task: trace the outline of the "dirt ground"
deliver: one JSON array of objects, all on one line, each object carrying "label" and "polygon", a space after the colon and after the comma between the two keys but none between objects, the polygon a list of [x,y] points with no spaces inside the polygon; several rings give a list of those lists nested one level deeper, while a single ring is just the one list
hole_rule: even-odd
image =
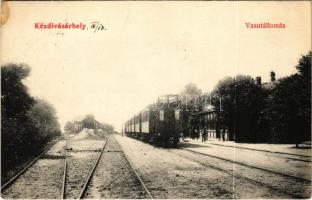
[{"label": "dirt ground", "polygon": [[[304,162],[290,158],[278,156],[263,152],[256,152],[248,150],[239,150],[235,152],[228,147],[203,145],[196,145],[180,146],[180,148],[168,149],[153,146],[128,137],[110,133],[96,133],[92,130],[85,129],[77,135],[71,135],[66,139],[55,144],[52,148],[9,187],[2,194],[2,198],[60,199],[61,196],[65,157],[68,169],[66,177],[66,198],[78,198],[82,188],[103,147],[107,144],[87,190],[85,197],[94,199],[107,198],[114,198],[133,199],[148,198],[147,194],[133,171],[126,158],[131,162],[135,170],[143,181],[153,197],[163,199],[168,198],[179,199],[214,198],[212,199],[261,198],[270,199],[281,198],[285,199],[294,198],[309,198],[311,194],[311,182],[300,180],[238,164],[235,160],[242,162],[247,162],[257,166],[264,167],[305,177],[311,172],[305,172],[311,166],[311,162]],[[200,154],[198,152],[231,159],[235,158],[233,162]]]},{"label": "dirt ground", "polygon": [[262,168],[271,170],[307,179],[311,179],[311,163],[309,159],[303,158],[298,158],[291,155],[287,155],[263,152],[259,151],[255,151],[247,149],[211,145],[210,146],[208,142],[206,145],[196,144],[182,144],[181,147],[188,149],[198,152],[215,156],[250,165],[257,166]]},{"label": "dirt ground", "polygon": [[181,150],[177,149],[172,150],[157,148],[139,141],[126,137],[116,135],[116,138],[121,145],[150,190],[154,198],[292,198],[309,197],[310,191],[310,184],[299,182],[267,173],[258,170],[252,169],[217,159],[210,159],[205,156],[202,156]]},{"label": "dirt ground", "polygon": [[[260,187],[253,192],[259,193],[259,191],[264,190],[270,194],[263,195],[265,196],[260,198],[280,198],[286,195],[287,198],[297,198],[308,197],[311,193],[311,186],[309,182],[305,181],[300,181],[292,178],[279,175],[273,173],[244,166],[230,162],[223,161],[219,159],[189,152],[184,150],[176,149],[170,150],[170,151],[180,156],[185,158],[190,159],[203,165],[207,167],[211,167],[229,174],[232,176],[234,184],[234,189],[236,193],[240,193],[239,185],[237,180],[246,180]],[[244,197],[249,194],[243,192],[242,196],[245,198],[254,198],[255,194],[251,193],[249,197]],[[272,194],[272,190],[274,191]]]},{"label": "dirt ground", "polygon": [[233,141],[221,141],[217,138],[209,138],[207,141],[203,142],[199,139],[199,140],[187,138],[183,141],[187,141],[187,143],[188,143],[211,146],[211,144],[215,144],[219,145],[230,146],[240,147],[254,149],[261,150],[265,151],[280,152],[291,154],[295,154],[307,156],[311,157],[311,143],[309,144],[299,144],[300,148],[295,148],[295,144],[277,144],[257,143],[237,143]]},{"label": "dirt ground", "polygon": [[49,150],[45,156],[40,159],[32,166],[22,175],[8,188],[2,192],[1,197],[5,199],[17,199],[15,198],[24,199],[44,199],[57,199],[61,198],[62,183],[62,179],[64,167],[64,153],[65,141],[63,140],[57,143]]},{"label": "dirt ground", "polygon": [[82,188],[101,151],[106,141],[104,138],[96,137],[91,130],[85,129],[83,131],[67,140],[67,155],[66,159],[67,163],[66,186],[65,195],[66,198],[71,199],[78,198]]},{"label": "dirt ground", "polygon": [[144,190],[141,185],[136,178],[123,153],[118,143],[116,142],[115,137],[109,134],[105,136],[108,137],[108,143],[97,167],[94,175],[89,186],[87,191],[86,198],[93,198],[97,199],[104,198],[117,199],[115,198],[129,199],[127,198],[133,199],[148,198]]}]

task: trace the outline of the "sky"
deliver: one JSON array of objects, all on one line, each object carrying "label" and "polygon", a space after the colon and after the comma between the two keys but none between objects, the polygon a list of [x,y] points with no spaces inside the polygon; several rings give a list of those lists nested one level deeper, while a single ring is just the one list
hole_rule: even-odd
[{"label": "sky", "polygon": [[[31,95],[47,100],[55,107],[59,121],[63,125],[72,119],[91,113],[99,121],[112,124],[118,132],[123,123],[161,95],[179,93],[187,83],[194,83],[205,92],[210,92],[221,78],[238,74],[261,76],[263,82],[269,81],[269,74],[271,70],[275,71],[278,78],[295,73],[295,67],[301,54],[306,54],[311,48],[311,6],[309,1],[288,1],[276,2],[272,1],[250,2],[205,2],[201,1],[191,2],[165,1],[87,2],[70,2],[50,1],[22,2],[8,2],[9,14],[8,20],[1,28],[1,63],[25,63],[31,67],[31,74],[25,81]],[[87,30],[77,30],[35,29],[35,23],[82,23],[90,27],[91,22],[98,22],[104,26],[106,30],[97,31]],[[245,23],[265,23],[285,23],[286,29],[248,29]]]}]

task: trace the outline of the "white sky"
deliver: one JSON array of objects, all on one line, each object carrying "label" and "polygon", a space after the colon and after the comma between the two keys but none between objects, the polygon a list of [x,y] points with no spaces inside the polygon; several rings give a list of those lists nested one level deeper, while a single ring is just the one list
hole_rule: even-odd
[{"label": "white sky", "polygon": [[[68,120],[91,113],[100,121],[112,124],[119,131],[123,122],[152,102],[160,95],[180,92],[186,84],[192,82],[196,84],[204,91],[210,91],[220,79],[240,73],[255,76],[262,76],[263,81],[268,81],[270,71],[274,70],[279,77],[293,73],[300,54],[306,54],[311,48],[311,2],[254,2],[128,2],[40,2],[36,2],[9,2],[10,14],[9,20],[2,28],[1,54],[3,63],[11,62],[28,64],[33,70],[26,82],[32,95],[45,99],[55,106],[59,120],[62,125]],[[63,30],[64,36],[57,34],[58,30],[34,30],[34,23],[39,22],[66,22],[85,23],[89,26],[92,21],[99,21],[109,30],[95,33],[91,31]],[[246,22],[256,23],[265,22],[286,24],[286,29],[246,29]]]}]

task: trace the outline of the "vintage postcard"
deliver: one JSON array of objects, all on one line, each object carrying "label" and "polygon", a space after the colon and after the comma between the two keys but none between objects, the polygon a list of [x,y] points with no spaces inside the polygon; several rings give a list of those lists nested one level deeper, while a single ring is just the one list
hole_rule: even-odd
[{"label": "vintage postcard", "polygon": [[311,1],[1,1],[1,7],[1,191],[1,198],[6,199],[244,199],[311,199]]}]

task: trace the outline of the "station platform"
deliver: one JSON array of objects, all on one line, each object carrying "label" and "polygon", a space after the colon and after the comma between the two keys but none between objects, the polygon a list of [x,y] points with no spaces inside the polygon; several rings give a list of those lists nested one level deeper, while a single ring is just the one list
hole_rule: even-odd
[{"label": "station platform", "polygon": [[208,140],[204,142],[201,141],[201,138],[199,139],[184,138],[182,142],[183,143],[192,143],[197,145],[208,146],[214,145],[225,146],[240,148],[246,149],[257,150],[267,152],[277,153],[292,154],[308,156],[311,156],[311,142],[309,141],[300,144],[298,149],[295,144],[278,144],[256,143],[239,143],[232,141],[221,141],[217,138],[208,138]]}]

